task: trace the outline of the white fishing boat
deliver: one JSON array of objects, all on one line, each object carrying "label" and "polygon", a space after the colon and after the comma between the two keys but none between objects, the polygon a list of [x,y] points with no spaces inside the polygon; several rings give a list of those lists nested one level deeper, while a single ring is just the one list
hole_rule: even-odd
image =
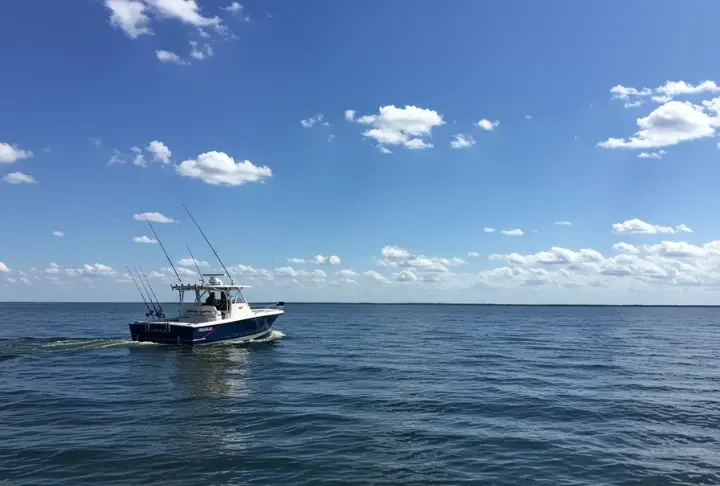
[{"label": "white fishing boat", "polygon": [[[175,317],[167,318],[147,277],[141,269],[136,269],[137,276],[128,268],[131,276],[143,299],[148,311],[145,317],[153,317],[148,320],[141,320],[129,324],[131,337],[135,341],[147,341],[159,343],[191,345],[215,343],[230,340],[239,342],[263,338],[271,333],[273,324],[280,315],[284,314],[284,302],[258,309],[252,309],[243,294],[243,290],[251,286],[235,284],[232,277],[205,235],[186,207],[185,208],[219,261],[225,273],[219,274],[202,274],[196,264],[200,282],[183,283],[168,254],[149,220],[149,224],[179,282],[171,285],[171,289],[178,292],[178,311]],[[224,283],[219,277],[226,277],[230,280],[229,284]],[[186,293],[190,293],[191,298],[186,299]]]}]

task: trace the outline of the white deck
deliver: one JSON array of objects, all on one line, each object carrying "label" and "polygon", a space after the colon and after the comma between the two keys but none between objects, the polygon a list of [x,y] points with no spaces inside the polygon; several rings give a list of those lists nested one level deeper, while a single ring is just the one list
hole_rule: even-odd
[{"label": "white deck", "polygon": [[198,328],[217,325],[251,319],[253,318],[284,314],[284,310],[267,308],[267,309],[252,310],[244,315],[239,317],[237,316],[216,320],[208,320],[200,322],[183,322],[178,320],[178,318],[162,320],[146,321],[136,321],[135,324],[169,324],[175,326]]}]

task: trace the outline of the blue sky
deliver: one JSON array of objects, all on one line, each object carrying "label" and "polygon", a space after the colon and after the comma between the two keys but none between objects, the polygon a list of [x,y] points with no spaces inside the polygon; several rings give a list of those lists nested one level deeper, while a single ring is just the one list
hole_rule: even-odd
[{"label": "blue sky", "polygon": [[218,265],[180,205],[189,206],[237,279],[253,286],[247,297],[259,300],[506,302],[515,303],[719,303],[720,235],[716,207],[720,174],[717,128],[720,124],[720,68],[713,63],[719,4],[702,0],[677,8],[675,2],[479,2],[475,1],[305,2],[202,0],[90,0],[50,3],[12,0],[3,4],[4,27],[0,33],[2,77],[0,131],[0,300],[137,300],[135,288],[123,273],[126,264],[143,266],[168,299],[170,282],[160,245],[133,241],[153,234],[138,213],[158,213],[174,221],[155,226],[175,263],[188,256],[185,241],[210,272]]}]

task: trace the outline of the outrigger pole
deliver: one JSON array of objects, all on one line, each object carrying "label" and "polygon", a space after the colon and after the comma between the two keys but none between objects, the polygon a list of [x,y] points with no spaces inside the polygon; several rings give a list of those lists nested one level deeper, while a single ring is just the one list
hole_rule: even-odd
[{"label": "outrigger pole", "polygon": [[147,295],[149,301],[152,306],[154,315],[158,316],[159,313],[154,302],[150,293],[147,287],[143,281],[141,277],[139,272],[136,266],[135,270],[137,275],[137,277],[141,284],[144,290]]},{"label": "outrigger pole", "polygon": [[[160,318],[165,318],[165,316],[161,306],[152,286],[142,268],[138,266],[136,270],[139,269],[139,271],[142,275],[146,282],[154,298],[156,303],[159,310],[156,312],[156,316]],[[153,307],[156,305],[153,303]],[[152,301],[152,297],[150,300]],[[150,296],[150,294],[147,295]]]},{"label": "outrigger pole", "polygon": [[233,278],[230,274],[222,261],[212,245],[204,233],[195,219],[184,204],[182,206],[191,218],[202,235],[212,250],[216,258],[217,258],[231,282],[232,285],[234,283]]},{"label": "outrigger pole", "polygon": [[156,239],[160,245],[164,253],[167,260],[175,274],[179,282],[182,284],[182,281],[169,256],[157,234],[154,229],[154,228],[149,220],[145,214],[144,216],[150,227]]},{"label": "outrigger pole", "polygon": [[202,283],[205,284],[204,278],[199,268],[197,261],[194,257],[191,250],[189,246],[186,242],[186,246],[195,265],[197,271],[200,277]]},{"label": "outrigger pole", "polygon": [[126,266],[126,267],[131,278],[135,284],[141,296],[144,303],[145,303],[147,310],[148,308],[148,313],[146,313],[146,317],[153,315],[154,311],[150,309],[150,306],[147,301],[144,294],[143,293],[133,275],[129,267]]}]

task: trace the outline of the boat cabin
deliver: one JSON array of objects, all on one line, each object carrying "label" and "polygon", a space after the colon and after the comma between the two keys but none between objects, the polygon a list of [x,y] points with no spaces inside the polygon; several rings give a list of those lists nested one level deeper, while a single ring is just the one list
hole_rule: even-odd
[{"label": "boat cabin", "polygon": [[[232,284],[227,286],[219,279],[213,276],[210,280],[204,283],[172,285],[172,289],[179,291],[179,322],[188,323],[201,323],[229,319],[242,319],[252,315],[252,311],[242,292],[243,288],[249,288],[249,286]],[[186,297],[186,293],[191,294]]]}]

